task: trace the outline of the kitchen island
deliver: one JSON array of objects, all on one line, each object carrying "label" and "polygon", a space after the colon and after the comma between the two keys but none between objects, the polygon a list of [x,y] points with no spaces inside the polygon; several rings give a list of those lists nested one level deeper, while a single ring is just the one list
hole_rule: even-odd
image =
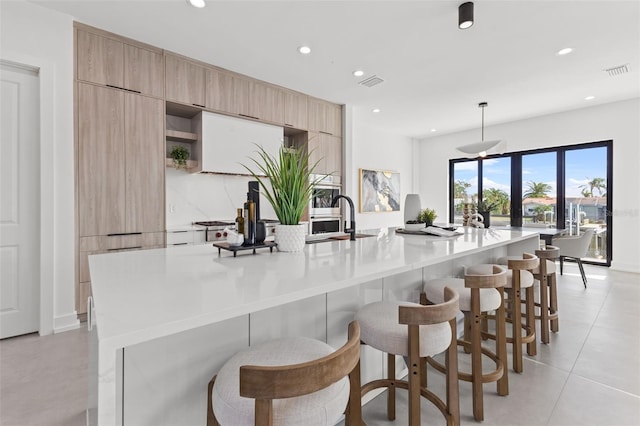
[{"label": "kitchen island", "polygon": [[[502,256],[534,251],[538,246],[538,233],[527,231],[461,228],[463,235],[447,238],[417,235],[401,235],[387,228],[366,232],[375,236],[354,241],[334,241],[306,246],[301,254],[262,251],[234,256],[208,245],[179,247],[89,256],[94,305],[88,322],[91,328],[89,410],[89,423],[104,425],[139,425],[206,424],[206,383],[232,354],[257,342],[284,336],[300,335],[321,339],[338,348],[346,341],[347,325],[360,306],[379,300],[417,300],[423,282],[428,279],[447,276],[461,276],[463,265],[493,261]],[[371,348],[363,347],[363,383],[383,372],[384,366],[382,354]]]}]

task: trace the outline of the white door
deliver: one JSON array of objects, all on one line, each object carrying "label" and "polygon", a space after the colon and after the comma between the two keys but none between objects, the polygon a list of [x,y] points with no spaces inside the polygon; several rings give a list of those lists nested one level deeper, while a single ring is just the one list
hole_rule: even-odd
[{"label": "white door", "polygon": [[0,114],[1,118],[0,127],[0,339],[39,330],[40,253],[40,217],[39,194],[40,166],[39,143],[39,79],[36,71],[2,62],[0,66]]}]

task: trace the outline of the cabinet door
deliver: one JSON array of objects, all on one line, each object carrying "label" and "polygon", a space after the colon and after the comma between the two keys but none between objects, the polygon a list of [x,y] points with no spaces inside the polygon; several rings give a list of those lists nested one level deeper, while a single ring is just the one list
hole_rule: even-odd
[{"label": "cabinet door", "polygon": [[190,104],[202,107],[205,106],[204,92],[205,82],[205,68],[177,57],[170,55],[166,55],[166,88],[165,92],[167,100]]},{"label": "cabinet door", "polygon": [[326,174],[327,167],[325,159],[324,145],[321,142],[320,133],[314,132],[313,133],[309,132],[307,146],[307,150],[309,157],[309,166],[316,165],[313,173],[320,174]]},{"label": "cabinet door", "polygon": [[124,46],[122,42],[110,39],[81,30],[77,30],[77,79],[117,87],[124,87],[124,64],[123,60],[124,56],[123,50]]},{"label": "cabinet door", "polygon": [[251,109],[249,104],[250,94],[250,89],[251,85],[249,80],[244,78],[238,77],[234,77],[233,83],[233,89],[234,93],[233,97],[237,114],[245,116],[251,117]]},{"label": "cabinet door", "polygon": [[284,96],[284,125],[290,127],[303,130],[308,129],[308,119],[307,96],[305,95],[290,91],[285,91]]},{"label": "cabinet door", "polygon": [[124,171],[126,178],[125,203],[126,209],[126,232],[155,232],[164,230],[165,218],[164,187],[165,155],[163,126],[164,120],[164,106],[162,100],[126,93],[125,97],[124,158]]},{"label": "cabinet door", "polygon": [[323,150],[325,157],[325,161],[326,173],[332,174],[338,176],[342,176],[342,138],[335,136],[320,133],[321,144],[323,145]]},{"label": "cabinet door", "polygon": [[206,107],[212,109],[223,112],[238,114],[238,108],[235,102],[235,78],[232,74],[216,69],[206,69],[206,92],[205,101]]},{"label": "cabinet door", "polygon": [[251,81],[249,85],[249,116],[263,120],[279,124],[283,124],[284,118],[284,92],[279,88],[256,81]]},{"label": "cabinet door", "polygon": [[125,232],[124,159],[124,92],[92,85],[78,83],[78,215],[80,236],[103,235]]},{"label": "cabinet door", "polygon": [[130,45],[124,44],[124,87],[128,89],[152,96],[162,98],[164,97],[164,74],[163,57],[160,53]]},{"label": "cabinet door", "polygon": [[342,106],[335,104],[328,103],[324,105],[326,109],[325,118],[325,131],[335,136],[342,136]]},{"label": "cabinet door", "polygon": [[316,132],[325,131],[326,119],[326,113],[325,102],[321,100],[313,98],[308,98],[308,122],[309,130]]}]

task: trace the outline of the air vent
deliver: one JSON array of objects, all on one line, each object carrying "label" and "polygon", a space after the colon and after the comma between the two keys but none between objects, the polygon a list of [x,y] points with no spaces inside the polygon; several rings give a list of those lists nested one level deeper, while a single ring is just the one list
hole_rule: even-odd
[{"label": "air vent", "polygon": [[385,81],[383,79],[375,75],[359,82],[358,84],[368,87],[372,87],[381,83]]},{"label": "air vent", "polygon": [[603,70],[606,72],[612,77],[624,74],[629,72],[629,65],[627,64],[626,64],[618,66]]}]

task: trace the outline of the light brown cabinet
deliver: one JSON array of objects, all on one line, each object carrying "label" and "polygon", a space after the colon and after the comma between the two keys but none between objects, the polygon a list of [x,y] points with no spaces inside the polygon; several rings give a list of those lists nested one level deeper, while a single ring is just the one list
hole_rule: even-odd
[{"label": "light brown cabinet", "polygon": [[85,236],[164,231],[164,106],[161,100],[87,84],[78,83],[78,206],[79,236]]},{"label": "light brown cabinet", "polygon": [[251,80],[249,86],[249,98],[248,102],[249,108],[249,116],[265,121],[278,124],[283,124],[284,120],[284,90],[256,80]]},{"label": "light brown cabinet", "polygon": [[308,129],[308,96],[295,92],[286,90],[284,93],[284,117],[283,124],[288,127],[304,130]]},{"label": "light brown cabinet", "polygon": [[205,86],[206,90],[205,97],[205,104],[207,108],[222,112],[234,114],[239,114],[239,109],[236,103],[236,98],[235,87],[237,78],[231,73],[216,69],[210,68],[206,68],[206,79]]},{"label": "light brown cabinet", "polygon": [[77,78],[80,80],[141,93],[160,98],[164,97],[164,74],[163,57],[160,50],[155,51],[126,43],[122,41],[78,29],[77,34]]},{"label": "light brown cabinet", "polygon": [[310,164],[318,163],[314,172],[318,174],[331,174],[338,177],[342,176],[342,138],[324,133],[309,132],[307,144],[307,149],[309,153],[309,158]]},{"label": "light brown cabinet", "polygon": [[336,136],[342,136],[342,107],[338,105],[322,100],[314,98],[309,98],[308,107],[309,130],[318,132],[327,133]]},{"label": "light brown cabinet", "polygon": [[165,95],[167,100],[189,104],[204,108],[205,106],[205,90],[206,68],[197,64],[173,55],[165,54],[166,74],[166,78]]}]

